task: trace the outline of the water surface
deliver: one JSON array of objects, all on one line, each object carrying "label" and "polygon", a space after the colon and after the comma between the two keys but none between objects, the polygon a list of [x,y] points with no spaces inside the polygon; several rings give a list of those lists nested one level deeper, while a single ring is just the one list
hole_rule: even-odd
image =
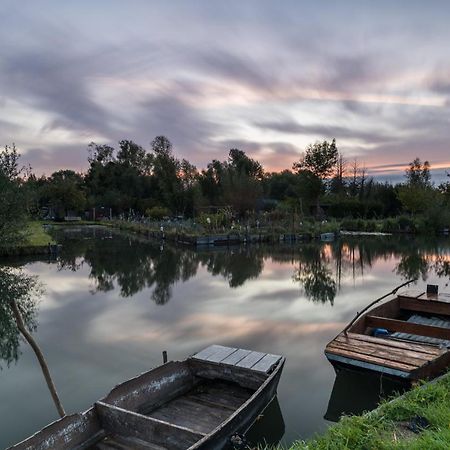
[{"label": "water surface", "polygon": [[[288,443],[324,430],[331,423],[323,417],[333,418],[337,407],[328,404],[335,380],[335,373],[323,354],[324,347],[358,311],[371,301],[407,279],[418,276],[417,288],[423,289],[427,282],[439,284],[443,290],[450,271],[450,241],[444,239],[428,241],[409,238],[361,238],[325,243],[186,250],[97,227],[80,227],[58,232],[58,239],[63,243],[63,251],[57,260],[13,261],[31,273],[38,275],[45,284],[47,292],[37,307],[39,324],[35,335],[45,354],[52,371],[57,388],[67,412],[82,411],[120,382],[161,363],[161,350],[167,350],[170,359],[181,359],[213,343],[285,355],[287,361],[279,387],[279,403],[286,427],[283,442]],[[57,417],[37,362],[27,345],[22,342],[20,358],[9,366],[0,359],[0,448],[21,440]],[[337,379],[337,389],[343,383]]]}]

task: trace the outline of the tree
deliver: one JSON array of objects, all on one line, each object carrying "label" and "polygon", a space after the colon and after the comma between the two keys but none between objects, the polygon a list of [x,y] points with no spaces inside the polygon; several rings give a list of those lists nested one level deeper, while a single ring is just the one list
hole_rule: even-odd
[{"label": "tree", "polygon": [[91,166],[97,163],[103,167],[109,163],[114,161],[114,148],[110,146],[106,145],[99,145],[92,141],[88,146],[88,161]]},{"label": "tree", "polygon": [[301,159],[293,164],[293,169],[297,171],[303,170],[307,170],[311,172],[323,181],[331,176],[337,164],[339,155],[335,139],[333,139],[331,143],[324,141],[322,143],[318,142],[309,145]]},{"label": "tree", "polygon": [[432,187],[430,172],[430,164],[426,160],[423,164],[419,158],[415,158],[409,165],[409,167],[405,172],[406,183],[398,188],[398,197],[405,209],[414,214],[422,212],[429,207],[435,197],[435,193]]},{"label": "tree", "polygon": [[[324,141],[322,143],[318,142],[309,145],[301,159],[293,164],[293,169],[299,174],[309,172],[317,178],[323,186],[325,186],[325,182],[332,174],[337,164],[339,155],[335,139],[333,139],[331,143]],[[321,190],[315,190],[316,210],[319,215],[320,207],[319,202]]]},{"label": "tree", "polygon": [[[179,175],[182,168],[179,160],[175,158],[172,152],[172,145],[168,138],[164,136],[157,136],[151,143],[151,148],[154,153],[153,158],[153,175],[158,194],[158,198],[162,204],[172,210],[172,212],[178,212],[183,209],[183,201],[182,197],[183,192],[182,183]],[[193,167],[184,167],[190,172],[194,171]]]},{"label": "tree", "polygon": [[430,165],[428,161],[421,162],[420,158],[416,157],[410,164],[409,162],[409,168],[405,170],[405,176],[407,180],[407,184],[411,186],[424,187],[431,187]]},{"label": "tree", "polygon": [[71,170],[61,170],[56,172],[55,172],[47,179],[47,183],[43,190],[44,196],[48,199],[49,203],[54,210],[56,217],[60,218],[68,215],[69,211],[79,212],[84,210],[86,202],[86,198],[83,187],[84,181],[82,176]]},{"label": "tree", "polygon": [[330,191],[335,194],[340,195],[345,194],[346,188],[347,161],[342,154],[339,154],[336,165],[336,172],[330,183]]},{"label": "tree", "polygon": [[36,328],[36,300],[43,292],[42,287],[37,278],[11,268],[0,268],[0,349],[8,364],[18,358],[19,338],[19,333],[28,342],[36,356],[41,367],[45,379],[58,412],[61,417],[65,417],[65,412],[58,395],[47,364],[41,350],[31,334]]},{"label": "tree", "polygon": [[14,144],[11,146],[6,145],[0,153],[0,246],[8,246],[16,244],[23,239],[23,234],[19,232],[24,228],[26,220],[26,203],[23,190],[21,184],[20,176],[25,168],[19,166],[19,162],[20,156]]}]

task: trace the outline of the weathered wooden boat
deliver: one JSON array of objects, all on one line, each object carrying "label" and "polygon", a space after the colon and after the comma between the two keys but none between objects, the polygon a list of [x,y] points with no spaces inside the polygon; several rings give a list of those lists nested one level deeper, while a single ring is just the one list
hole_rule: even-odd
[{"label": "weathered wooden boat", "polygon": [[343,366],[368,370],[411,381],[419,379],[433,378],[445,370],[450,364],[450,294],[440,294],[433,288],[427,292],[407,291],[400,293],[394,298],[367,311],[359,316],[326,346],[325,355],[337,370]]},{"label": "weathered wooden boat", "polygon": [[10,448],[15,450],[78,449],[108,450],[117,449],[157,450],[172,449],[220,449],[228,446],[232,437],[237,433],[245,433],[264,408],[275,396],[285,360],[282,356],[241,349],[213,345],[182,361],[171,361],[115,387],[109,394],[83,413],[67,416],[49,425],[28,439]]}]

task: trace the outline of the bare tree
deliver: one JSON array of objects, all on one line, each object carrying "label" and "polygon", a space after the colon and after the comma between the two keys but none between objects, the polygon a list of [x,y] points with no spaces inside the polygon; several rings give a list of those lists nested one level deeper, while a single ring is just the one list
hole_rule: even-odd
[{"label": "bare tree", "polygon": [[17,359],[19,342],[18,336],[19,332],[29,344],[36,356],[40,365],[46,382],[59,415],[65,417],[65,411],[60,400],[50,373],[50,371],[43,354],[37,343],[30,332],[36,328],[35,315],[35,308],[36,300],[43,292],[42,285],[38,282],[37,278],[11,268],[0,268],[0,340],[3,344],[7,342],[8,355],[7,362],[11,360]]}]

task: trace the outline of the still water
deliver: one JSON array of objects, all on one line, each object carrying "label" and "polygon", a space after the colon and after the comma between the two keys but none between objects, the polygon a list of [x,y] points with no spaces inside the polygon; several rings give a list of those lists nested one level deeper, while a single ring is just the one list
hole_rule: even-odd
[{"label": "still water", "polygon": [[[407,279],[418,277],[417,288],[423,288],[426,283],[436,283],[445,291],[450,272],[450,242],[447,238],[428,241],[404,237],[351,238],[330,243],[307,243],[287,245],[205,249],[199,251],[180,249],[99,227],[72,228],[55,232],[63,247],[61,255],[55,260],[11,261],[2,264],[23,265],[28,273],[38,275],[46,287],[46,294],[37,306],[38,326],[35,336],[45,353],[66,412],[82,411],[120,382],[161,363],[161,351],[167,349],[170,359],[181,359],[213,343],[284,355],[288,359],[277,391],[279,403],[271,409],[281,410],[285,425],[284,444],[322,432],[342,412],[357,412],[370,406],[370,395],[352,395],[355,378],[338,379],[323,353],[326,343],[336,335],[354,315],[373,299],[386,293]],[[8,365],[0,359],[0,449],[20,440],[58,418],[34,355],[23,342],[18,360]],[[380,390],[379,381],[366,378],[362,383],[364,394],[372,385],[377,394]],[[382,388],[386,393],[393,389],[386,384]],[[278,432],[283,428],[277,420]]]}]

